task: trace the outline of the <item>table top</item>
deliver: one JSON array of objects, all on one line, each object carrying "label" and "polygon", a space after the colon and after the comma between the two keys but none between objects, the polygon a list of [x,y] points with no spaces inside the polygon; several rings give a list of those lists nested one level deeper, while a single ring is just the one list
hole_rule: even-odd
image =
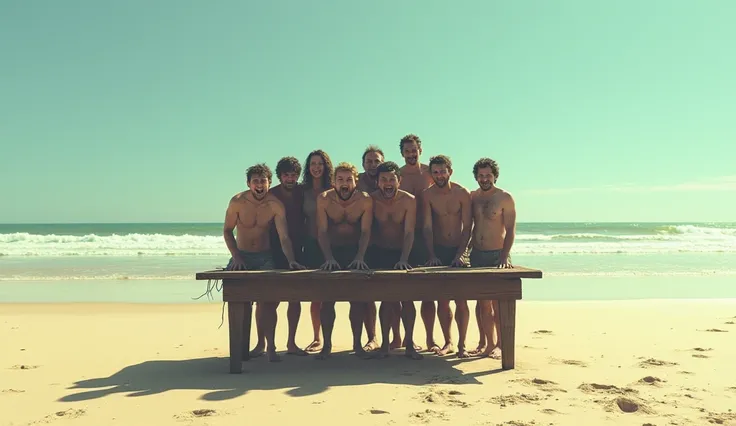
[{"label": "table top", "polygon": [[201,272],[196,273],[196,280],[246,280],[253,277],[272,279],[276,278],[294,280],[334,279],[367,278],[395,278],[402,275],[432,274],[432,278],[447,276],[456,279],[460,276],[464,275],[476,277],[482,275],[491,278],[507,279],[530,278],[542,278],[543,274],[541,270],[534,269],[521,266],[505,269],[493,267],[478,267],[468,268],[439,266],[437,267],[424,267],[407,270],[348,270],[332,271],[310,270],[294,270],[227,271],[220,269]]}]

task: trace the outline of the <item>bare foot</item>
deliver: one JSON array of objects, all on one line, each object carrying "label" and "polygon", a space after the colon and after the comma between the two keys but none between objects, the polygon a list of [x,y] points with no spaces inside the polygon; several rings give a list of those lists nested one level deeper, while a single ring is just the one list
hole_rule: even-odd
[{"label": "bare foot", "polygon": [[501,351],[499,347],[492,348],[488,347],[485,351],[478,355],[481,357],[486,357],[498,360],[502,359],[501,358]]},{"label": "bare foot", "polygon": [[308,345],[305,349],[306,352],[316,352],[320,350],[322,345],[321,341],[319,340],[314,340],[313,342]]},{"label": "bare foot", "polygon": [[264,346],[260,345],[257,345],[248,355],[252,358],[256,358],[264,355],[265,351],[263,350],[265,350]]},{"label": "bare foot", "polygon": [[[423,356],[415,349],[407,348],[404,356],[413,360],[419,360],[423,359]],[[412,345],[415,346],[417,345]]]},{"label": "bare foot", "polygon": [[437,355],[442,356],[453,353],[455,352],[455,348],[453,343],[447,342],[442,349],[437,352]]},{"label": "bare foot", "polygon": [[469,351],[469,354],[472,356],[478,356],[482,354],[485,351],[486,347],[485,345],[481,346],[478,346],[475,350]]},{"label": "bare foot", "polygon": [[457,357],[460,358],[468,358],[471,356],[469,352],[463,347],[458,347]]},{"label": "bare foot", "polygon": [[318,360],[325,360],[331,357],[331,347],[325,346],[324,346],[322,350],[320,352],[315,358]]},{"label": "bare foot", "polygon": [[440,347],[435,343],[432,341],[427,341],[427,347],[426,352],[438,353],[440,351]]},{"label": "bare foot", "polygon": [[376,350],[379,349],[379,346],[375,339],[371,339],[363,348],[363,350],[367,352],[371,352]]},{"label": "bare foot", "polygon": [[309,355],[303,350],[294,344],[295,345],[287,345],[287,350],[286,354],[289,355],[301,356],[305,356]]},{"label": "bare foot", "polygon": [[281,360],[280,356],[277,354],[275,350],[273,351],[268,351],[268,361],[271,362],[280,362]]},{"label": "bare foot", "polygon": [[400,339],[396,339],[396,337],[390,344],[390,349],[393,350],[402,347],[402,342]]}]

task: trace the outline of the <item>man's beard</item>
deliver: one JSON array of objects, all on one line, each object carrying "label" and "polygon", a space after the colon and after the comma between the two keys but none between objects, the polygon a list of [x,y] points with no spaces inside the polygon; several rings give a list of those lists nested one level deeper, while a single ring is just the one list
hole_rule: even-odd
[{"label": "man's beard", "polygon": [[492,189],[493,189],[493,184],[490,182],[479,182],[479,186],[482,191],[488,191]]},{"label": "man's beard", "polygon": [[448,180],[443,178],[439,178],[441,179],[433,179],[435,185],[441,188],[445,187],[447,184]]},{"label": "man's beard", "polygon": [[405,158],[406,163],[410,165],[416,165],[418,161],[418,156],[410,156]]},{"label": "man's beard", "polygon": [[396,188],[397,187],[387,187],[381,189],[382,196],[387,199],[390,199],[395,197],[397,193]]},{"label": "man's beard", "polygon": [[354,187],[351,191],[348,187],[341,187],[336,191],[339,197],[344,201],[345,201],[351,198],[355,190],[355,188]]}]

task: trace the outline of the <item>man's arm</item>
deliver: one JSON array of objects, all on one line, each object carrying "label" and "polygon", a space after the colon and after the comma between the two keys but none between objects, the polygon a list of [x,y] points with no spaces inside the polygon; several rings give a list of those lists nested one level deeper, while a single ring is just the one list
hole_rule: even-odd
[{"label": "man's arm", "polygon": [[407,196],[407,208],[404,221],[404,233],[401,256],[401,262],[407,262],[413,246],[415,234],[416,220],[416,209],[417,203],[415,197]]},{"label": "man's arm", "polygon": [[274,221],[284,255],[289,263],[295,262],[295,258],[294,258],[292,242],[289,236],[285,208],[282,202],[275,197],[270,202],[271,209],[274,214]]},{"label": "man's arm", "polygon": [[508,259],[512,247],[515,239],[516,221],[515,201],[509,193],[503,208],[502,217],[503,222],[506,233],[501,254],[502,259]]},{"label": "man's arm", "polygon": [[365,256],[366,251],[370,242],[373,219],[373,197],[367,196],[363,201],[363,213],[361,219],[361,235],[359,240],[359,244],[357,256],[357,259],[363,261]]},{"label": "man's arm", "polygon": [[331,249],[328,233],[328,228],[327,207],[329,200],[322,193],[317,196],[316,208],[317,232],[318,242],[326,261],[334,260]]},{"label": "man's arm", "polygon": [[237,246],[237,243],[233,232],[235,229],[237,224],[240,204],[237,202],[234,196],[230,201],[227,209],[224,223],[223,234],[226,245],[233,259],[240,259],[240,252]]},{"label": "man's arm", "polygon": [[455,258],[458,259],[464,255],[467,250],[471,238],[472,226],[473,222],[472,217],[472,210],[470,192],[465,188],[458,187],[459,199],[461,207],[462,227],[461,240]]},{"label": "man's arm", "polygon": [[423,220],[423,234],[429,259],[435,258],[436,256],[434,251],[433,234],[432,214],[429,191],[428,189],[421,193]]}]

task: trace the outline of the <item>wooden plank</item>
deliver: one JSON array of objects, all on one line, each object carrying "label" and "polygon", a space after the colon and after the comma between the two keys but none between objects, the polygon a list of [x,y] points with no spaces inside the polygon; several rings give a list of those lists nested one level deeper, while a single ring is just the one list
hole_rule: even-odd
[{"label": "wooden plank", "polygon": [[474,268],[455,268],[443,266],[439,267],[430,267],[416,268],[408,271],[398,270],[375,270],[363,271],[357,270],[335,271],[306,270],[298,271],[276,270],[254,271],[235,271],[213,270],[196,273],[196,280],[253,279],[275,281],[289,280],[300,281],[310,281],[368,279],[374,280],[379,279],[401,277],[402,281],[406,277],[415,275],[447,278],[460,276],[466,278],[478,276],[483,276],[487,278],[496,277],[506,279],[529,278],[542,278],[542,271],[519,266],[507,269],[502,269],[490,267]]},{"label": "wooden plank", "polygon": [[362,301],[447,300],[517,300],[522,298],[522,288],[521,279],[503,279],[480,276],[473,279],[460,274],[454,274],[447,277],[428,275],[405,275],[389,279],[357,280],[355,275],[339,280],[329,280],[313,281],[308,284],[302,281],[284,279],[277,281],[256,279],[248,280],[227,279],[223,281],[223,302],[262,301]]},{"label": "wooden plank", "polygon": [[516,314],[516,300],[499,300],[499,313],[501,346],[502,366],[503,370],[515,369],[515,336]]}]

